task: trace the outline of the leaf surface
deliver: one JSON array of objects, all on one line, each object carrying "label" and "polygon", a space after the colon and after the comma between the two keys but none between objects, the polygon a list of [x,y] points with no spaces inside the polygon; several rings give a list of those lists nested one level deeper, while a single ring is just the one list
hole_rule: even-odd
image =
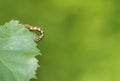
[{"label": "leaf surface", "polygon": [[36,78],[35,75],[36,72],[35,72],[38,66],[37,62],[38,62],[36,58],[35,57],[35,56],[40,54],[39,50],[36,47],[37,44],[34,41],[35,37],[36,39],[36,34],[33,33],[24,27],[24,25],[20,24],[19,25],[19,21],[13,20],[9,22],[4,25],[5,26],[0,26],[0,81],[28,81],[32,78]]}]

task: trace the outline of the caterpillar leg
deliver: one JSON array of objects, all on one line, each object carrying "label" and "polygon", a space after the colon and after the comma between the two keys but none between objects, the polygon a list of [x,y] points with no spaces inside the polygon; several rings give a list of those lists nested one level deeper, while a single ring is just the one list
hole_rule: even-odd
[{"label": "caterpillar leg", "polygon": [[37,37],[36,42],[39,42],[44,36],[44,31],[39,27],[33,26],[26,24],[25,23],[25,27],[28,29],[33,31],[34,30],[40,32],[40,35]]}]

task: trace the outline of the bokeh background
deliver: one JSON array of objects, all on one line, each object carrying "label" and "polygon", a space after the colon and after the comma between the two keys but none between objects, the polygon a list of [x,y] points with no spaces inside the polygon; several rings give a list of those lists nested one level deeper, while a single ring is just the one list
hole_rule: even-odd
[{"label": "bokeh background", "polygon": [[31,25],[40,26],[44,29],[45,33],[45,37],[44,38],[38,45],[38,47],[43,55],[36,58],[38,58],[40,62],[38,63],[42,66],[37,70],[37,80],[35,79],[30,80],[33,81],[120,81],[120,1],[118,0],[0,0],[0,24],[4,24],[6,22],[10,21],[11,19],[20,20],[21,23],[26,24],[26,23]]}]

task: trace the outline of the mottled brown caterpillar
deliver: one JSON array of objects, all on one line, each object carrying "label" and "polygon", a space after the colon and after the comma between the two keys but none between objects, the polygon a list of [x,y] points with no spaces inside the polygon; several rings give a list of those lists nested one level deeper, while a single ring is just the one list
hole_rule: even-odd
[{"label": "mottled brown caterpillar", "polygon": [[34,30],[40,32],[40,34],[36,40],[36,42],[39,42],[44,36],[44,31],[39,27],[33,26],[26,24],[25,23],[25,27],[28,29],[33,31]]}]

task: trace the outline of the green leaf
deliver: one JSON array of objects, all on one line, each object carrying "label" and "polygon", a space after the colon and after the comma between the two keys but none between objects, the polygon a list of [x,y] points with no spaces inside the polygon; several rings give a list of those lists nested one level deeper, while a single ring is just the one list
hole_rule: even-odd
[{"label": "green leaf", "polygon": [[10,22],[5,24],[4,26],[0,26],[0,81],[28,81],[32,78],[36,78],[35,76],[36,72],[35,72],[38,66],[37,59],[36,60],[35,56],[40,54],[39,50],[36,47],[37,44],[34,41],[34,40],[36,37],[36,35],[24,27],[24,25],[20,24],[19,25],[19,21],[13,20],[11,21]]}]

